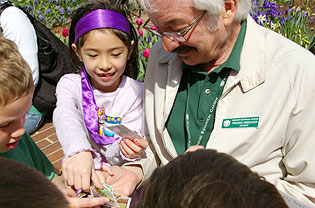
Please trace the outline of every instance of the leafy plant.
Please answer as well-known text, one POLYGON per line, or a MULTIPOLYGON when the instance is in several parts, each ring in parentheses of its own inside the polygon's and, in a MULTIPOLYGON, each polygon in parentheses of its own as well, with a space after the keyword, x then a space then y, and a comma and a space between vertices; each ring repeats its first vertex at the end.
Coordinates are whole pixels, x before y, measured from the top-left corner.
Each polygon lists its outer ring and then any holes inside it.
POLYGON ((60 26, 62 26, 70 23, 70 20, 71 16, 75 10, 83 4, 87 3, 89 1, 87 0, 41 0, 43 1, 37 0, 11 0, 12 2, 17 4, 24 8, 27 11, 38 20, 44 24, 49 28, 60 26))
POLYGON ((265 27, 275 31, 279 33, 314 53, 315 43, 315 32, 308 26, 314 24, 314 20, 310 16, 310 12, 308 8, 303 12, 299 6, 298 8, 294 7, 286 10, 284 13, 280 11, 280 7, 276 3, 265 0, 253 0, 253 4, 251 14, 254 20, 259 24, 265 27))
MULTIPOLYGON (((138 18, 136 22, 138 26, 137 29, 138 38, 139 62, 139 74, 137 79, 140 81, 143 81, 144 79, 147 62, 149 56, 150 50, 154 43, 158 41, 159 39, 160 38, 150 32, 146 29, 142 27, 143 21, 143 19, 142 18, 138 18)), ((156 29, 153 25, 152 28, 152 29, 156 29)))

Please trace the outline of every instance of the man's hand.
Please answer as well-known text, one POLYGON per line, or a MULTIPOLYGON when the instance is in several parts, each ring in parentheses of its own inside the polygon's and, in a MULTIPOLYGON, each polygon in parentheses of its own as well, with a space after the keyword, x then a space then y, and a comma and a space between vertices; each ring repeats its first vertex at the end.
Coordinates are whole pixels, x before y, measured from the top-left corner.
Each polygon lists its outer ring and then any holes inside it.
POLYGON ((136 165, 130 165, 122 167, 116 166, 111 166, 111 170, 114 172, 114 176, 107 175, 106 178, 106 184, 107 184, 111 185, 114 189, 114 191, 121 194, 126 196, 130 196, 133 192, 138 184, 142 181, 143 177, 143 172, 141 167, 136 165))
POLYGON ((186 154, 188 152, 192 152, 200 149, 204 149, 204 147, 200 145, 192 145, 194 146, 190 146, 185 152, 186 154))

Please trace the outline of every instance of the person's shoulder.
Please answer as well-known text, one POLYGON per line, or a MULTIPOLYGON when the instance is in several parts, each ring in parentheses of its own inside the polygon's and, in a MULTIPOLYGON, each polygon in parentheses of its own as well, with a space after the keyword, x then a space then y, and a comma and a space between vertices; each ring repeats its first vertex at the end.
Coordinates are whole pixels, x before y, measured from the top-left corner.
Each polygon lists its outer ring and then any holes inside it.
POLYGON ((58 84, 61 83, 73 83, 80 84, 81 82, 81 78, 80 74, 72 73, 68 73, 70 74, 66 74, 61 77, 58 83, 58 84))
POLYGON ((141 82, 126 76, 125 75, 126 79, 126 86, 135 90, 136 91, 143 91, 143 83, 141 83, 141 82))
POLYGON ((27 17, 25 13, 20 9, 14 6, 9 6, 11 7, 6 7, 8 8, 4 9, 1 15, 2 18, 4 18, 10 15, 12 15, 12 17, 16 17, 16 15, 23 16, 27 17))

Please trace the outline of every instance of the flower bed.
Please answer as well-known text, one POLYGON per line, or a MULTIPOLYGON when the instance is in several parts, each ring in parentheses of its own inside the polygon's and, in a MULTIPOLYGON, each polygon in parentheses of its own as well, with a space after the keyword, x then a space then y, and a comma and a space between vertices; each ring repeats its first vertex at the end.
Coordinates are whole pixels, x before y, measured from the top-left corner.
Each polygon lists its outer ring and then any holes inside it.
MULTIPOLYGON (((281 4, 266 0, 253 0, 251 14, 258 24, 271 29, 294 41, 309 50, 315 53, 315 44, 314 21, 311 15, 315 15, 315 11, 311 11, 306 3, 306 7, 303 11, 300 7, 294 7, 284 10, 279 4, 289 6, 288 1, 294 1, 292 0, 276 0, 281 4)), ((73 13, 75 9, 88 2, 88 0, 35 0, 11 0, 23 7, 39 20, 44 23, 47 27, 52 29, 58 37, 62 39, 66 44, 68 34, 67 30, 73 13)), ((147 17, 135 0, 130 0, 127 5, 137 30, 139 41, 138 49, 139 51, 139 68, 140 72, 138 78, 141 82, 144 79, 146 66, 151 47, 159 38, 144 28, 143 29, 143 24, 147 17)), ((152 29, 157 29, 152 26, 152 29)), ((307 2, 310 0, 305 0, 307 2)))

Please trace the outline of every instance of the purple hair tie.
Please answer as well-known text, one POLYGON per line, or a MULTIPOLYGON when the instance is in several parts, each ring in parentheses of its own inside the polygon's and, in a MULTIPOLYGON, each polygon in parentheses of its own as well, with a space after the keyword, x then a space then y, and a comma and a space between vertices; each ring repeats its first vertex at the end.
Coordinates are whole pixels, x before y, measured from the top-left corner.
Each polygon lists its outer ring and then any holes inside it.
POLYGON ((98 9, 90 12, 85 15, 76 23, 75 30, 75 43, 77 43, 79 38, 86 33, 92 30, 102 28, 110 28, 117 29, 126 33, 131 34, 130 30, 130 26, 128 20, 121 14, 113 11, 102 9, 98 9))

